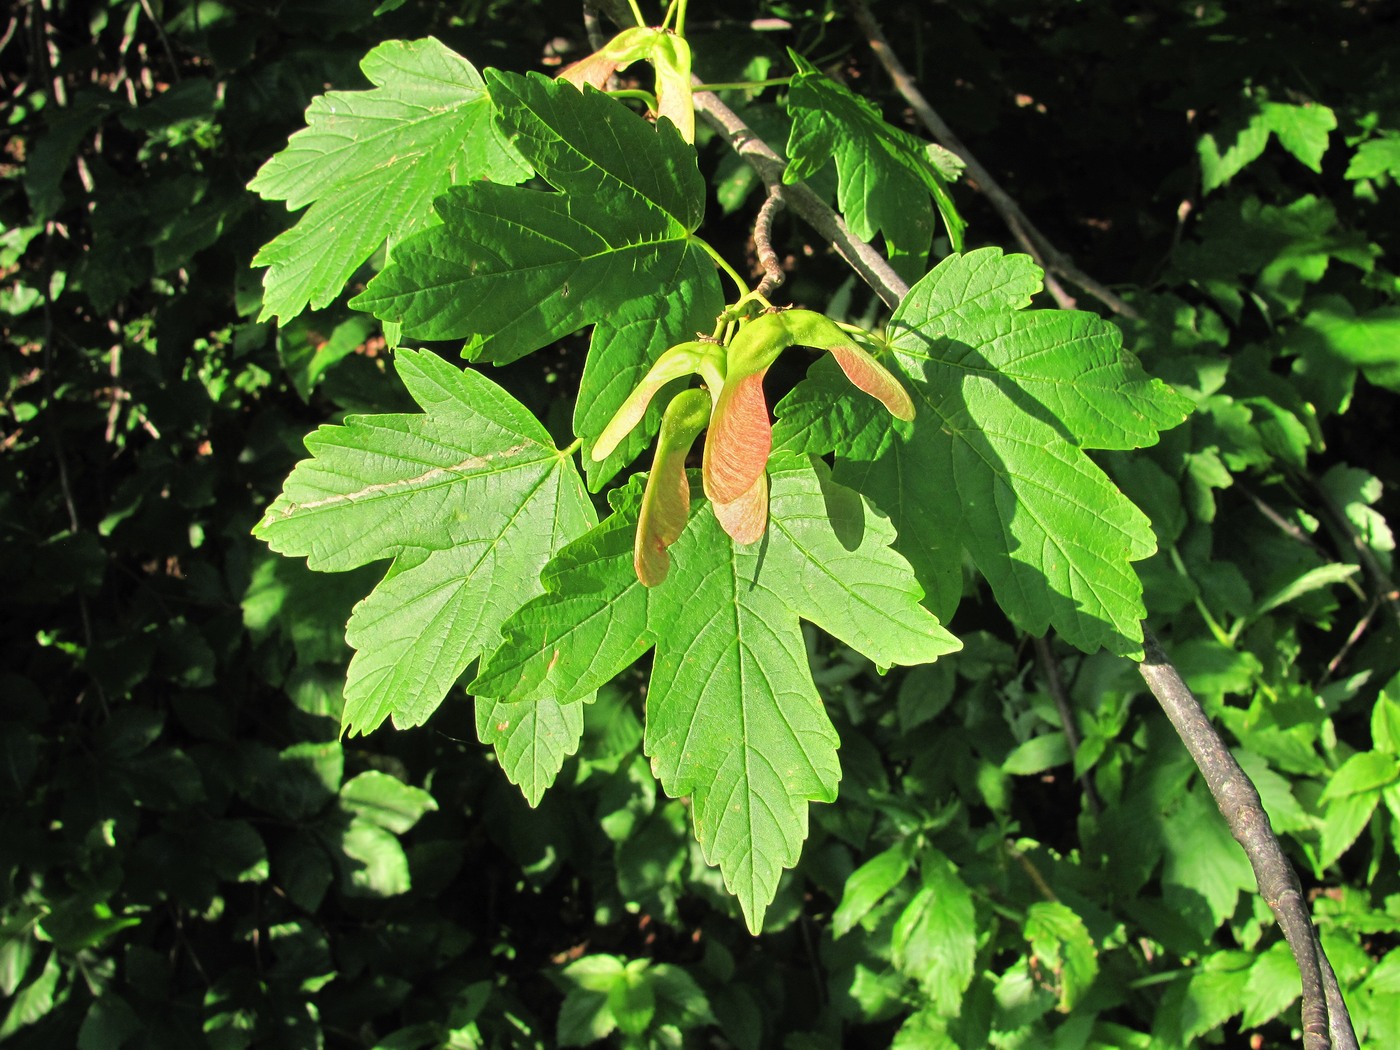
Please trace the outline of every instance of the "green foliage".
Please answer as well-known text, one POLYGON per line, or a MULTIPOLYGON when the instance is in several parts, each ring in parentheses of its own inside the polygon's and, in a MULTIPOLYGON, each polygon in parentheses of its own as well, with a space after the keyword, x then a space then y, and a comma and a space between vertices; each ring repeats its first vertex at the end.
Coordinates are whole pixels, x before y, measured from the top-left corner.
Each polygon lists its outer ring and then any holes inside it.
MULTIPOLYGON (((355 607, 345 638, 358 651, 348 673, 342 726, 349 733, 369 733, 391 715, 399 728, 424 723, 468 665, 496 643, 502 624, 555 550, 590 526, 595 518, 577 474, 533 416, 508 394, 476 372, 462 372, 430 354, 402 351, 395 357, 399 376, 425 413, 352 417, 342 426, 324 428, 307 443, 314 457, 300 464, 254 531, 279 553, 304 556, 313 570, 347 570, 381 559, 394 559, 389 575, 370 597, 355 607)), ((494 741, 501 752, 509 750, 514 732, 535 732, 534 724, 517 719, 515 731, 494 741)))
POLYGON ((789 159, 783 178, 788 184, 811 178, 834 156, 839 177, 838 206, 856 234, 868 240, 882 233, 889 259, 916 278, 923 274, 934 231, 932 201, 944 224, 953 251, 962 251, 965 224, 953 205, 948 184, 961 173, 961 161, 941 147, 923 141, 886 123, 872 104, 820 74, 810 63, 795 54, 791 55, 798 71, 789 85, 787 104, 793 123, 787 149, 789 159))
POLYGON ((294 228, 280 235, 258 252, 253 265, 268 267, 261 318, 278 316, 284 323, 308 307, 323 308, 340 294, 348 278, 390 237, 401 239, 433 222, 432 201, 451 186, 484 178, 501 184, 525 179, 531 173, 492 122, 492 105, 477 69, 433 38, 412 42, 390 41, 370 51, 360 67, 377 89, 358 92, 331 92, 315 99, 307 112, 307 126, 261 168, 248 187, 267 200, 283 200, 292 211, 312 205, 294 228))
POLYGON ((915 425, 886 424, 864 404, 842 406, 840 418, 831 418, 828 370, 794 391, 779 408, 790 446, 821 454, 836 449, 843 455, 841 476, 889 509, 936 610, 947 613, 960 597, 962 549, 969 552, 1013 623, 1036 635, 1053 625, 1066 640, 1091 652, 1102 644, 1125 655, 1140 653, 1142 608, 1139 586, 1129 564, 1155 551, 1150 525, 1081 449, 1142 447, 1156 441, 1156 431, 1184 419, 1186 403, 1121 352, 1117 331, 1092 315, 1045 311, 1017 314, 1040 286, 1040 271, 1024 257, 1005 258, 994 248, 967 255, 950 256, 912 289, 889 321, 889 346, 912 390, 922 418, 915 425))
POLYGON ((4 41, 8 137, 0 173, 0 306, 9 347, 0 364, 0 581, 7 599, 0 684, 0 1044, 19 1048, 256 1047, 1123 1047, 1297 1045, 1299 978, 1243 856, 1133 666, 1145 618, 1227 735, 1296 867, 1364 1046, 1400 1040, 1400 631, 1394 587, 1400 120, 1383 17, 1370 6, 1192 4, 1125 16, 1106 4, 870 5, 930 100, 1059 247, 1129 300, 1140 317, 1105 320, 1077 287, 1078 311, 1052 310, 1044 279, 943 152, 923 141, 844 9, 727 3, 647 16, 596 57, 573 12, 535 3, 221 5, 70 2, 29 6, 4 41), (772 227, 792 311, 774 312, 745 285, 759 180, 702 121, 688 129, 691 66, 780 154, 768 176, 806 182, 891 255, 915 288, 890 315, 787 210, 772 227), (694 368, 668 373, 667 351, 695 346, 694 368), (632 62, 620 96, 594 74, 632 62), (543 61, 587 89, 534 74, 543 61))
POLYGON ((406 334, 424 339, 472 338, 471 356, 502 364, 616 311, 641 296, 714 281, 712 269, 692 236, 702 217, 704 189, 690 149, 675 130, 663 124, 655 133, 621 104, 600 93, 584 93, 544 78, 488 71, 488 88, 504 134, 556 193, 483 182, 459 184, 437 202, 442 223, 406 240, 393 251, 391 263, 352 304, 403 326, 406 334))
POLYGON ((807 829, 807 800, 833 801, 838 779, 837 738, 811 679, 797 615, 817 623, 878 664, 919 663, 958 649, 958 645, 917 602, 918 592, 906 563, 888 548, 892 531, 858 495, 831 482, 824 465, 793 457, 773 461, 770 535, 762 550, 732 542, 706 508, 694 509, 675 549, 677 568, 662 585, 649 588, 638 582, 631 561, 636 499, 620 498, 618 510, 596 529, 562 552, 544 571, 548 594, 523 606, 503 628, 507 638, 470 688, 476 695, 571 700, 612 679, 654 644, 657 649, 648 689, 645 750, 669 795, 690 796, 695 832, 707 860, 718 865, 756 932, 774 895, 781 869, 795 864, 807 829), (832 503, 845 511, 838 520, 829 516, 832 503))

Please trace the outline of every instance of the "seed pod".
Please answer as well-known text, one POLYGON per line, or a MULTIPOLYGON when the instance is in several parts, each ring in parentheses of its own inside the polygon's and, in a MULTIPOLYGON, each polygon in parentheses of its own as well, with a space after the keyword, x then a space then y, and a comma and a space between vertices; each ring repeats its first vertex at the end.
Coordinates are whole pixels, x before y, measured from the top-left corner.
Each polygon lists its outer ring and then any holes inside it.
POLYGON ((698 372, 713 384, 722 383, 723 374, 719 358, 720 349, 716 344, 694 341, 679 344, 665 351, 627 398, 600 434, 589 455, 596 462, 603 462, 641 421, 652 399, 659 390, 669 382, 698 372))
POLYGON ((685 469, 685 461, 693 442, 708 421, 711 405, 708 393, 692 389, 681 392, 670 402, 664 413, 651 472, 648 476, 643 496, 634 546, 634 567, 639 580, 648 587, 657 586, 666 579, 671 561, 667 548, 679 538, 687 522, 690 502, 690 488, 685 469))

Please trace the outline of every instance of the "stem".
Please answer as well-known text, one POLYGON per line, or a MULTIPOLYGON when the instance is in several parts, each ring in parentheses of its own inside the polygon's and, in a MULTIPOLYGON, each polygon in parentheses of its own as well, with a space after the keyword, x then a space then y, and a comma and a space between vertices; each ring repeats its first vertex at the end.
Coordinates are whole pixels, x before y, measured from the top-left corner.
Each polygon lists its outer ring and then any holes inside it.
POLYGON ((895 53, 864 0, 848 0, 849 6, 871 49, 890 77, 896 89, 936 141, 964 160, 970 181, 977 186, 1002 218, 1019 244, 1047 272, 1046 287, 1062 308, 1073 308, 1074 301, 1050 274, 1057 274, 1088 292, 1116 314, 1135 319, 1140 317, 1133 308, 1109 289, 1081 271, 1032 224, 1018 205, 959 139, 930 105, 895 53))
POLYGON ((619 99, 636 99, 647 105, 650 110, 655 111, 658 107, 656 96, 652 93, 642 89, 627 88, 623 89, 608 90, 606 93, 611 97, 619 99))
POLYGON ((1148 632, 1144 644, 1145 658, 1138 668, 1200 770, 1217 805, 1254 869, 1260 892, 1274 914, 1299 967, 1302 984, 1302 1024, 1304 1050, 1352 1050, 1358 1046, 1350 1020, 1329 965, 1324 978, 1324 954, 1313 928, 1299 882, 1270 824, 1256 789, 1228 749, 1180 674, 1169 661, 1156 638, 1148 632))
POLYGON ((1233 648, 1233 641, 1230 633, 1223 628, 1213 616, 1205 604, 1199 587, 1191 576, 1183 560, 1175 543, 1167 549, 1175 570, 1191 583, 1193 605, 1218 643, 1228 648, 1233 648))
POLYGON ((641 13, 637 0, 628 0, 628 4, 638 27, 646 28, 647 24, 641 13))
MULTIPOLYGON (((1057 710, 1071 755, 1076 755, 1081 742, 1059 666, 1046 635, 1033 638, 1033 645, 1047 685, 1047 689, 1057 710)), ((1102 805, 1089 773, 1079 774, 1078 779, 1090 812, 1096 816, 1102 812, 1102 805)))
POLYGON ((1377 559, 1369 546, 1329 491, 1318 483, 1314 483, 1315 492, 1327 512, 1328 517, 1343 536, 1347 538, 1360 563, 1376 589, 1378 598, 1387 605, 1396 622, 1400 625, 1400 590, 1377 559))
POLYGON ((783 284, 785 276, 776 254, 771 246, 771 230, 774 217, 783 205, 782 197, 770 187, 769 194, 755 220, 753 235, 758 260, 764 271, 764 275, 755 294, 766 299, 777 288, 783 284))
POLYGON ((683 38, 685 34, 685 24, 688 4, 688 0, 678 0, 675 5, 676 20, 674 33, 678 36, 683 38))
POLYGON ((720 269, 730 277, 736 284, 741 299, 750 295, 750 289, 740 276, 712 246, 702 238, 692 234, 690 240, 698 245, 707 253, 720 269))
POLYGON ((713 91, 728 90, 756 90, 772 86, 785 86, 791 83, 791 76, 786 77, 770 78, 761 80, 724 82, 707 82, 695 86, 695 90, 713 91))

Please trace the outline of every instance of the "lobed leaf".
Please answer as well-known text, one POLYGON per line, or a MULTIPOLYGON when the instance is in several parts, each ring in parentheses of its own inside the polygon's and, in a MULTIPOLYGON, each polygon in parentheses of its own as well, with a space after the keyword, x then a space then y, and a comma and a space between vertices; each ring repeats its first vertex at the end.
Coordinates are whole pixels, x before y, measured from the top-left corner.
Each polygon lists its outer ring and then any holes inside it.
POLYGON ((435 223, 432 200, 452 185, 484 179, 511 184, 530 176, 530 168, 492 123, 493 107, 476 67, 431 37, 416 41, 388 41, 371 50, 360 66, 375 88, 366 91, 330 92, 313 100, 307 111, 307 127, 293 135, 286 148, 263 165, 248 187, 267 200, 284 200, 291 211, 311 206, 294 226, 260 249, 252 265, 267 267, 261 321, 276 316, 284 323, 307 307, 322 308, 340 294, 349 278, 390 236, 401 238, 435 223))
POLYGON ((1110 324, 1082 313, 1017 313, 1038 284, 1040 274, 1028 261, 990 248, 946 259, 908 294, 889 323, 889 343, 920 415, 916 427, 890 422, 862 402, 828 413, 829 370, 797 388, 780 405, 779 447, 840 452, 836 479, 854 486, 889 512, 900 535, 900 549, 913 563, 937 613, 946 617, 957 600, 962 550, 967 549, 1013 622, 1034 635, 1052 626, 1070 642, 1090 652, 1104 645, 1123 656, 1141 654, 1142 587, 1130 565, 1156 550, 1149 522, 1085 454, 1085 448, 1135 448, 1155 442, 1158 432, 1183 420, 1190 403, 1143 373, 1110 324))
POLYGON ((347 732, 368 733, 390 716, 399 727, 423 723, 476 655, 495 644, 500 625, 527 597, 539 592, 538 573, 554 552, 596 520, 575 469, 528 410, 480 374, 459 369, 426 352, 401 351, 395 359, 398 372, 424 413, 350 417, 342 426, 324 426, 306 440, 313 457, 298 464, 254 531, 276 551, 291 556, 307 556, 311 568, 335 572, 384 558, 395 558, 392 570, 370 596, 355 607, 346 638, 357 650, 349 668, 343 724, 347 732))
POLYGON ((390 264, 351 305, 403 326, 405 333, 423 339, 471 338, 466 351, 473 359, 506 363, 607 316, 640 298, 672 293, 679 286, 691 297, 716 280, 712 264, 692 236, 703 216, 705 192, 693 149, 668 121, 654 127, 615 100, 591 89, 581 93, 572 84, 488 70, 488 87, 503 133, 554 192, 480 182, 452 187, 436 204, 442 223, 398 244, 390 264))
POLYGON ((915 136, 889 125, 871 103, 819 73, 813 66, 798 57, 798 72, 789 87, 788 109, 794 121, 787 148, 789 160, 783 180, 790 183, 811 177, 834 157, 838 169, 838 207, 857 236, 866 239, 883 234, 890 257, 912 279, 923 274, 933 232, 933 206, 940 212, 954 251, 961 251, 965 225, 952 202, 946 175, 955 167, 915 136))
POLYGON ((637 513, 637 484, 622 492, 614 515, 562 551, 544 572, 545 594, 522 607, 503 628, 503 640, 470 688, 479 695, 526 700, 541 696, 567 697, 598 688, 655 645, 647 707, 645 748, 664 787, 673 797, 690 796, 696 833, 706 859, 716 864, 756 930, 783 868, 795 864, 806 832, 806 802, 833 799, 837 782, 836 737, 812 682, 798 617, 810 619, 883 664, 928 661, 959 646, 918 603, 920 593, 905 562, 888 547, 893 531, 860 496, 832 483, 824 468, 803 457, 784 456, 772 463, 772 524, 764 544, 748 547, 732 542, 703 504, 697 504, 671 553, 670 573, 657 587, 642 587, 632 567, 630 541, 637 513))

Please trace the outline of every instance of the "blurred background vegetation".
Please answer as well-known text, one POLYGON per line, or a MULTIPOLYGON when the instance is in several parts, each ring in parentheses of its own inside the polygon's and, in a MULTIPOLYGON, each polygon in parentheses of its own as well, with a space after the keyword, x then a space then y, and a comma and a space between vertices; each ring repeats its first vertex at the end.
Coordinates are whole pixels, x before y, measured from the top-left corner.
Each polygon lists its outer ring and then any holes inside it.
MULTIPOLYGON (((1150 1048, 1291 1045, 1299 980, 1242 855, 1131 663, 1018 637, 973 576, 952 628, 967 645, 954 659, 881 677, 863 658, 812 636, 811 659, 843 743, 841 800, 813 810, 813 833, 756 940, 689 837, 685 805, 659 795, 640 748, 639 678, 622 678, 598 699, 580 753, 533 811, 494 766, 460 691, 420 730, 339 741, 345 619, 375 572, 316 576, 248 535, 318 423, 403 406, 376 323, 338 303, 278 328, 258 321, 262 277, 248 262, 292 217, 244 188, 320 92, 366 87, 356 64, 380 40, 434 35, 478 65, 547 72, 588 50, 580 6, 560 0, 285 0, 30 0, 0 18, 5 143, 0 161, 0 601, 0 1042, 22 1048, 469 1047, 625 1046, 1150 1048), (1069 732, 1051 677, 1070 698, 1069 732)), ((1301 877, 1365 1044, 1400 1045, 1400 617, 1393 574, 1400 389, 1400 12, 1366 0, 1094 3, 1067 0, 890 1, 872 7, 932 103, 1060 248, 1135 304, 1144 320, 1124 323, 1129 347, 1198 403, 1198 414, 1149 452, 1101 458, 1156 525, 1161 553, 1141 566, 1151 620, 1258 786, 1301 877)), ((904 110, 842 4, 720 1, 690 8, 698 74, 712 81, 786 76, 792 46, 905 122, 904 110)), ((871 301, 811 233, 784 219, 779 236, 797 263, 784 294, 804 305, 859 317, 871 301)), ((580 337, 492 374, 542 417, 566 428, 584 346, 580 337)), ((736 261, 747 252, 753 178, 702 135, 700 165, 715 186, 709 237, 736 261)), ((779 87, 726 94, 778 146, 785 140, 779 87)), ((959 186, 971 246, 1012 243, 980 197, 959 186)))

